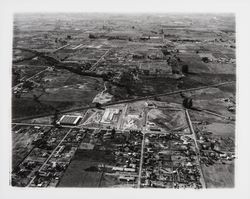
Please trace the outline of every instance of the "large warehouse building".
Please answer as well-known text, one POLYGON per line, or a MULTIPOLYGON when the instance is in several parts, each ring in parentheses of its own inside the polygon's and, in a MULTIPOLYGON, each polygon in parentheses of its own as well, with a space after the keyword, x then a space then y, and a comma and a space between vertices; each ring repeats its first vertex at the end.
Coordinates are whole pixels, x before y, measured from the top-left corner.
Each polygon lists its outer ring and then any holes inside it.
POLYGON ((63 125, 77 125, 81 119, 82 118, 81 116, 67 115, 63 115, 58 122, 58 124, 63 125))

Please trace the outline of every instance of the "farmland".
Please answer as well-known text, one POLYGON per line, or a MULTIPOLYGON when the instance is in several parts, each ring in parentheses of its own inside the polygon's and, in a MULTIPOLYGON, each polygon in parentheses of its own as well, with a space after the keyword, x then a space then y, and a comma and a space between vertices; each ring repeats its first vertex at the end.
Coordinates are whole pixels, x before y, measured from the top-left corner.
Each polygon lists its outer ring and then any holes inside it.
POLYGON ((236 59, 235 16, 231 14, 205 14, 157 13, 153 14, 57 13, 20 13, 14 15, 13 34, 12 87, 12 163, 11 182, 13 186, 25 187, 122 187, 145 188, 191 188, 195 189, 210 188, 234 187, 235 148, 236 138, 235 131, 236 109, 236 59))

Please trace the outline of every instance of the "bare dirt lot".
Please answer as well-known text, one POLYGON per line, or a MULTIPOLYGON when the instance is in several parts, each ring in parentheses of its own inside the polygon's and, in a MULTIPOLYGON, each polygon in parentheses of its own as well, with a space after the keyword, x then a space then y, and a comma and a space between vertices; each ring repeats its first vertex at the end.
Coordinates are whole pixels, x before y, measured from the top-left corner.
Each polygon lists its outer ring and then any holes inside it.
POLYGON ((158 126, 165 129, 169 130, 186 128, 187 126, 185 115, 183 111, 170 111, 162 109, 161 110, 157 109, 153 109, 148 112, 148 121, 153 122, 158 126))

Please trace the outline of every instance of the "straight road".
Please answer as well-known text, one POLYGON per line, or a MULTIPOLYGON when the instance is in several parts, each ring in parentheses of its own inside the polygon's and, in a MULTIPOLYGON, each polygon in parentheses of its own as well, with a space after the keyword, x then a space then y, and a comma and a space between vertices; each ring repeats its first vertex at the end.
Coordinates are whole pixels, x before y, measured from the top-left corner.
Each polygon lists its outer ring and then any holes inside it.
MULTIPOLYGON (((55 127, 55 125, 50 124, 46 124, 32 123, 28 123, 22 122, 20 123, 12 123, 12 125, 17 125, 30 126, 34 126, 49 127, 55 127)), ((77 129, 81 127, 77 126, 73 126, 67 125, 60 125, 60 127, 67 128, 73 128, 71 129, 76 128, 77 128, 77 129)))
POLYGON ((195 145, 198 161, 199 168, 201 176, 201 183, 203 188, 206 188, 206 184, 204 178, 203 172, 200 163, 201 165, 200 154, 199 148, 198 146, 195 132, 194 131, 192 123, 190 117, 188 110, 187 108, 185 111, 187 119, 190 129, 190 130, 192 134, 193 139, 195 143, 195 145))
MULTIPOLYGON (((51 124, 47 124, 31 123, 12 123, 12 125, 16 125, 27 126, 33 126, 48 127, 55 127, 55 126, 51 124)), ((88 127, 84 125, 75 126, 65 125, 60 125, 59 127, 63 128, 78 129, 84 128, 93 129, 97 129, 99 128, 92 127, 88 127)))
MULTIPOLYGON (((51 154, 41 166, 38 171, 40 172, 43 168, 48 162, 52 156, 53 156, 55 152, 62 143, 72 130, 71 128, 62 139, 52 152, 51 154)), ((31 185, 36 177, 35 175, 31 180, 27 186, 31 186, 31 185)))
POLYGON ((72 50, 75 50, 83 46, 83 44, 80 44, 72 48, 72 50))
POLYGON ((213 115, 221 118, 227 120, 232 120, 230 118, 223 115, 218 114, 214 112, 208 110, 202 109, 201 111, 205 113, 213 115))
POLYGON ((109 53, 111 49, 110 49, 106 51, 98 60, 89 70, 90 71, 94 71, 101 60, 109 53))
POLYGON ((143 159, 144 152, 145 142, 145 136, 147 132, 146 130, 147 118, 148 110, 145 109, 143 110, 144 114, 144 121, 142 123, 143 125, 142 130, 143 136, 141 148, 141 152, 140 161, 139 172, 138 181, 137 188, 140 188, 141 184, 141 177, 142 173, 143 159))
POLYGON ((60 47, 52 51, 52 53, 54 53, 60 50, 65 48, 66 47, 70 45, 71 44, 67 44, 65 45, 60 47))
MULTIPOLYGON (((45 69, 41 71, 26 79, 25 81, 28 81, 32 79, 38 75, 44 72, 49 68, 47 66, 46 69, 45 69)), ((22 82, 12 87, 12 89, 14 89, 20 85, 24 83, 22 82)))
MULTIPOLYGON (((140 101, 148 99, 152 99, 156 97, 158 97, 172 95, 187 92, 198 90, 205 89, 213 87, 218 87, 226 85, 235 83, 235 81, 229 81, 231 82, 226 82, 199 87, 187 89, 180 90, 174 91, 169 92, 165 93, 141 97, 135 99, 131 99, 123 100, 115 102, 110 102, 103 105, 101 106, 104 107, 105 107, 113 105, 125 103, 129 103, 133 102, 140 101)), ((94 108, 96 108, 96 106, 94 105, 90 105, 88 106, 70 109, 62 111, 61 111, 57 114, 60 114, 77 111, 86 110, 94 108)), ((46 114, 42 114, 31 116, 17 118, 13 118, 13 121, 24 120, 49 116, 54 115, 54 113, 44 113, 46 114)))
POLYGON ((141 150, 140 162, 139 171, 138 181, 137 188, 140 188, 141 182, 142 169, 143 161, 144 148, 145 142, 145 134, 147 134, 143 132, 143 136, 141 150))
MULTIPOLYGON (((60 47, 52 51, 52 53, 54 53, 60 50, 65 48, 66 47, 70 45, 71 44, 67 44, 65 45, 60 47)), ((44 73, 47 69, 46 67, 46 69, 39 72, 25 80, 26 81, 27 81, 42 73, 43 71, 44 73)), ((33 56, 26 58, 22 59, 21 61, 32 59, 36 57, 37 57, 37 55, 33 55, 33 56)), ((23 83, 20 83, 16 85, 11 88, 14 89, 23 83)), ((15 61, 18 62, 16 61, 20 62, 20 60, 15 61)))
MULTIPOLYGON (((63 128, 78 129, 91 129, 95 130, 99 129, 106 130, 111 130, 107 128, 91 127, 84 125, 86 124, 82 124, 78 126, 70 126, 64 125, 60 125, 59 128, 63 128)), ((25 123, 11 123, 14 125, 30 126, 36 126, 49 127, 53 127, 58 128, 54 126, 55 125, 47 124, 41 124, 25 123)))

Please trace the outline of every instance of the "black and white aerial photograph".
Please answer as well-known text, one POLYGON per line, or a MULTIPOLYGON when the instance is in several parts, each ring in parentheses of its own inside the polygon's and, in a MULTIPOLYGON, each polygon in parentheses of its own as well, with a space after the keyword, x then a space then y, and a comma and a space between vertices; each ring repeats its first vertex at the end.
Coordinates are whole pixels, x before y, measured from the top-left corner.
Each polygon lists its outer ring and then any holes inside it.
POLYGON ((250 197, 249 115, 250 109, 250 75, 249 60, 250 28, 248 20, 250 4, 242 0, 236 3, 229 0, 213 0, 201 2, 197 0, 186 1, 182 0, 104 0, 42 0, 8 0, 0 10, 0 97, 0 199, 20 198, 31 199, 83 199, 127 199, 182 198, 203 199, 220 198, 231 199, 239 197, 245 199, 250 197))
POLYGON ((199 189, 210 188, 233 188, 234 184, 236 85, 235 26, 235 15, 230 13, 216 14, 211 13, 201 14, 129 14, 77 13, 44 13, 20 14, 14 15, 14 23, 12 73, 12 160, 11 185, 19 187, 115 187, 180 189, 185 188, 199 189))

